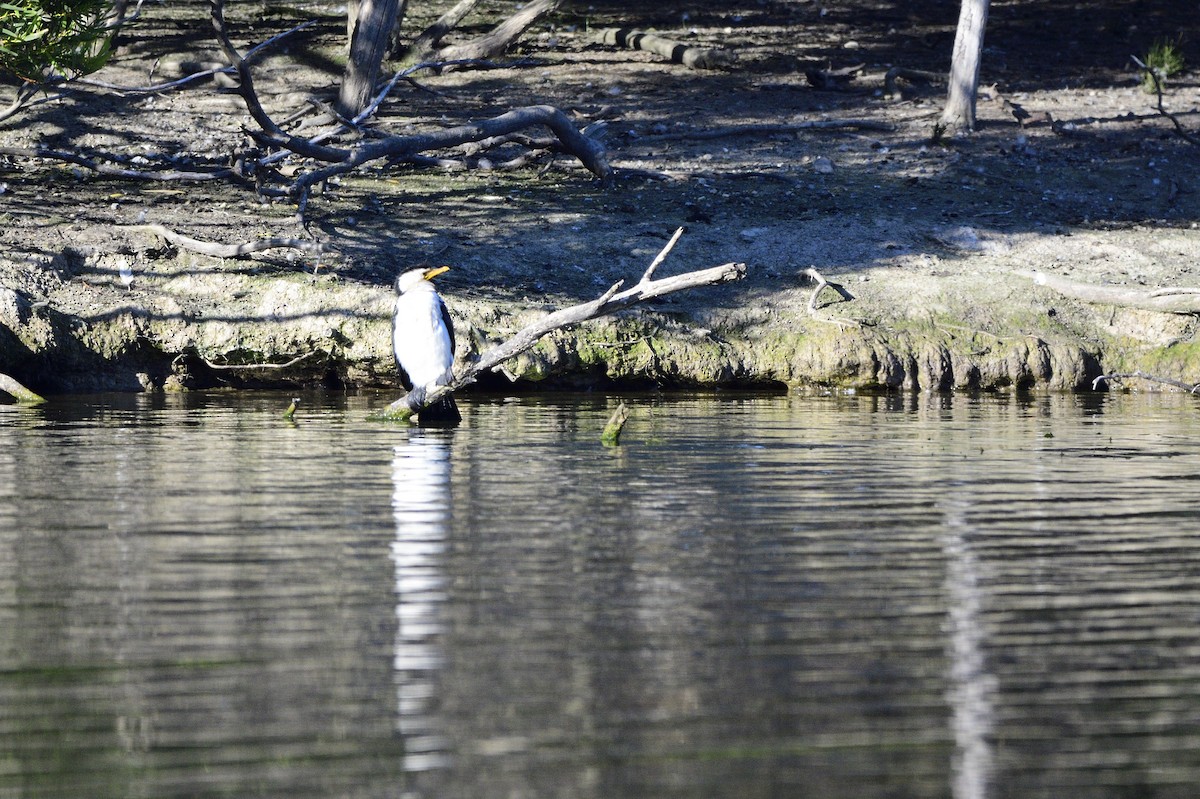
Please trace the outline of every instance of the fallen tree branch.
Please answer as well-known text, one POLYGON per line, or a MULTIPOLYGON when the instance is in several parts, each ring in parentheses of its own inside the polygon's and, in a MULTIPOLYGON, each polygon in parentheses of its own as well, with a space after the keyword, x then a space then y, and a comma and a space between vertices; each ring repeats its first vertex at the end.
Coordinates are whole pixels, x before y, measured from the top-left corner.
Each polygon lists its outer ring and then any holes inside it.
MULTIPOLYGON (((103 89, 121 94, 137 94, 156 93, 177 88, 191 82, 221 74, 236 74, 236 67, 228 66, 215 67, 195 72, 174 80, 154 85, 140 86, 124 86, 101 81, 90 78, 78 78, 68 81, 73 85, 82 85, 103 89)), ((307 29, 317 24, 316 20, 309 20, 281 33, 274 35, 248 50, 243 57, 245 61, 251 62, 267 48, 299 32, 307 29)))
POLYGON ((436 21, 418 36, 406 49, 403 55, 405 61, 425 60, 433 53, 444 37, 462 21, 478 3, 480 0, 461 0, 456 5, 446 12, 436 21))
MULTIPOLYGON (((23 108, 32 101, 39 91, 47 88, 55 81, 48 81, 41 83, 27 81, 18 86, 11 104, 0 111, 0 123, 15 115, 23 108)), ((51 98, 47 96, 42 102, 48 102, 51 98)))
POLYGON ((1200 295, 1188 289, 1176 289, 1138 290, 1119 287, 1084 283, 1037 271, 1018 271, 1013 274, 1029 278, 1039 285, 1045 286, 1063 295, 1094 304, 1109 305, 1178 314, 1200 314, 1200 295))
POLYGON ((556 311, 528 325, 506 341, 488 350, 477 359, 456 371, 452 382, 427 391, 419 386, 390 405, 376 417, 388 420, 406 421, 421 410, 456 390, 472 383, 480 372, 493 369, 531 348, 544 336, 552 331, 616 312, 641 302, 678 291, 740 280, 746 273, 746 264, 730 262, 722 265, 657 280, 644 279, 631 288, 621 291, 623 280, 616 283, 597 299, 556 311))
POLYGON ((171 169, 159 171, 135 169, 116 165, 129 160, 125 157, 107 153, 88 155, 78 152, 59 150, 40 145, 30 148, 22 147, 0 146, 0 154, 16 157, 33 158, 40 158, 74 164, 98 174, 132 180, 147 181, 203 181, 233 177, 235 173, 231 168, 221 168, 210 171, 190 171, 171 169))
POLYGON ((720 69, 730 67, 736 60, 737 56, 734 52, 718 48, 707 48, 691 46, 647 32, 629 28, 609 28, 596 32, 594 39, 599 43, 605 45, 650 52, 693 69, 720 69))
POLYGON ((351 171, 365 163, 385 158, 407 158, 429 150, 446 149, 470 142, 501 136, 536 125, 549 127, 567 152, 577 158, 595 175, 606 183, 612 180, 613 171, 608 162, 602 145, 579 131, 562 111, 554 107, 542 105, 519 108, 486 120, 422 134, 395 136, 363 143, 348 153, 345 158, 299 177, 293 184, 291 191, 303 204, 311 187, 332 177, 351 171))
POLYGON ((895 126, 889 123, 863 119, 821 119, 789 124, 759 124, 741 125, 712 129, 682 131, 641 136, 637 140, 638 144, 649 142, 676 140, 705 140, 746 135, 794 134, 802 131, 855 129, 874 130, 888 132, 895 130, 895 126))
POLYGON ((603 430, 601 436, 601 441, 606 446, 615 446, 619 444, 619 439, 622 431, 629 418, 629 411, 626 405, 622 401, 610 417, 603 430))
POLYGON ((852 66, 835 69, 831 67, 824 69, 809 69, 805 70, 806 81, 814 88, 820 90, 845 90, 864 68, 866 64, 861 63, 852 66))
POLYGON ((320 254, 329 251, 328 245, 322 242, 283 237, 276 237, 237 244, 222 244, 197 240, 171 230, 160 224, 143 224, 126 226, 130 230, 135 230, 149 232, 180 248, 219 258, 237 258, 268 249, 285 248, 295 249, 308 253, 320 254))
POLYGON ((1098 376, 1093 380, 1092 389, 1097 390, 1101 381, 1118 381, 1122 379, 1134 378, 1167 385, 1178 388, 1193 394, 1200 392, 1200 383, 1190 384, 1183 381, 1148 374, 1139 370, 1132 373, 1116 373, 1098 376))
POLYGON ((804 274, 816 282, 816 286, 810 298, 808 305, 810 313, 814 313, 818 310, 817 299, 822 290, 828 287, 835 291, 846 301, 853 301, 854 297, 841 285, 829 281, 814 268, 811 267, 804 270, 804 274))
POLYGON ((37 404, 44 403, 46 400, 41 396, 27 388, 18 381, 7 374, 0 373, 0 392, 6 393, 13 397, 20 404, 37 404))
POLYGON ((501 53, 540 17, 555 10, 563 0, 535 0, 520 7, 519 11, 499 24, 488 33, 477 39, 441 49, 438 53, 439 57, 444 60, 489 58, 501 53))
POLYGON ((343 149, 312 144, 308 140, 288 134, 270 116, 262 106, 255 89, 249 61, 234 46, 229 36, 224 16, 224 0, 210 0, 210 16, 215 34, 227 58, 235 70, 239 80, 237 91, 242 98, 251 116, 262 130, 254 137, 264 143, 284 148, 303 156, 326 162, 337 162, 349 157, 349 152, 343 149))
POLYGON ((1200 146, 1200 137, 1186 130, 1176 116, 1165 110, 1163 102, 1163 92, 1159 75, 1157 71, 1146 64, 1136 56, 1130 56, 1134 63, 1148 75, 1153 82, 1157 99, 1157 112, 1171 121, 1178 135, 1186 141, 1194 145, 1200 146))
POLYGON ((902 97, 902 93, 897 85, 897 80, 901 79, 910 82, 930 83, 934 81, 945 81, 948 77, 946 73, 937 72, 899 67, 892 67, 885 73, 884 82, 884 96, 893 99, 902 97))
MULTIPOLYGON (((236 70, 239 80, 238 92, 260 130, 250 134, 261 144, 282 149, 328 164, 299 177, 291 185, 289 193, 298 203, 302 217, 312 187, 333 177, 353 170, 366 163, 384 158, 405 159, 428 150, 452 147, 468 142, 503 135, 538 124, 547 126, 562 143, 566 151, 576 157, 605 183, 611 180, 612 170, 599 143, 580 132, 563 112, 551 106, 532 106, 513 110, 487 120, 423 134, 389 136, 364 142, 350 149, 331 147, 287 133, 267 114, 257 96, 248 62, 238 51, 230 39, 223 14, 225 0, 210 0, 210 15, 214 30, 226 55, 236 70)), ((378 104, 370 103, 367 108, 372 109, 378 104)))

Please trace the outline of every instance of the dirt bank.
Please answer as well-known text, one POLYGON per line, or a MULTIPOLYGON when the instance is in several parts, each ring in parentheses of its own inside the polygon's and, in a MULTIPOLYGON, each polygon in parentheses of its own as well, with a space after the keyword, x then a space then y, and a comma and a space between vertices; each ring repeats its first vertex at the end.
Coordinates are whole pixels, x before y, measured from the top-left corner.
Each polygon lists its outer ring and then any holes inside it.
MULTIPOLYGON (((509 369, 518 379, 576 384, 612 380, 639 385, 771 384, 910 389, 1086 387, 1100 372, 1143 369, 1187 381, 1200 380, 1200 350, 1187 296, 1166 311, 1154 290, 1196 287, 1198 154, 1155 109, 1125 61, 1176 22, 1163 15, 1122 40, 1119 3, 1082 19, 1072 10, 1026 20, 1018 3, 994 14, 983 76, 1001 99, 980 102, 981 132, 940 145, 929 141, 941 98, 939 86, 906 86, 902 100, 883 95, 887 68, 945 69, 954 19, 937 20, 938 4, 915 3, 901 15, 854 2, 826 10, 806 2, 775 2, 735 15, 694 3, 627 20, 601 4, 585 19, 565 13, 532 34, 520 54, 535 64, 424 77, 383 109, 383 125, 444 125, 534 103, 554 103, 586 122, 604 119, 616 183, 603 188, 563 156, 544 168, 503 171, 470 156, 464 173, 376 167, 347 178, 313 199, 303 228, 292 205, 221 183, 138 183, 104 178, 48 161, 11 159, 0 177, 0 369, 43 391, 107 388, 165 390, 225 384, 392 384, 387 315, 393 274, 425 259, 454 265, 440 285, 457 318, 463 348, 499 339, 536 314, 596 296, 618 278, 635 279, 679 224, 688 228, 661 273, 743 260, 749 267, 746 281, 699 291, 555 335, 509 369), (591 43, 587 29, 631 22, 695 43, 728 47, 740 54, 735 70, 707 73, 591 43), (181 250, 134 226, 152 222, 203 240, 233 243, 277 235, 320 240, 332 250, 320 260, 280 250, 225 261, 181 250), (865 64, 859 78, 842 90, 813 89, 804 68, 865 64), (807 267, 842 285, 852 300, 826 288, 811 311, 807 267), (817 118, 867 123, 825 131, 800 127, 817 118), (1046 119, 1024 128, 1012 114, 1012 103, 1046 119), (1044 49, 1062 29, 1075 35, 1063 47, 1044 49), (1088 287, 1121 289, 1121 297, 1088 294, 1088 287)), ((114 151, 147 165, 219 162, 247 143, 240 127, 250 124, 237 97, 212 83, 141 97, 82 90, 39 105, 0 131, 0 144, 114 151)), ((299 4, 236 23, 242 42, 257 42, 308 17, 322 20, 255 68, 265 102, 280 116, 331 90, 342 22, 322 6, 299 4)), ((191 9, 154 7, 98 78, 123 85, 142 85, 155 61, 170 67, 212 49, 202 6, 191 9)), ((1166 101, 1183 123, 1200 127, 1196 72, 1172 81, 1166 101)))

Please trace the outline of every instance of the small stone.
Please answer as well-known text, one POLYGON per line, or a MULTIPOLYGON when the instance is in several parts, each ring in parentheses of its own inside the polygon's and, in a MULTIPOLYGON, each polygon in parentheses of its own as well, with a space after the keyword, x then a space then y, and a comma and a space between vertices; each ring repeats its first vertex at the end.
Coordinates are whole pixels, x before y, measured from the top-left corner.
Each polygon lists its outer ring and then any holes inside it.
POLYGON ((812 166, 815 172, 822 174, 831 174, 834 170, 834 164, 828 157, 821 156, 814 159, 812 166))

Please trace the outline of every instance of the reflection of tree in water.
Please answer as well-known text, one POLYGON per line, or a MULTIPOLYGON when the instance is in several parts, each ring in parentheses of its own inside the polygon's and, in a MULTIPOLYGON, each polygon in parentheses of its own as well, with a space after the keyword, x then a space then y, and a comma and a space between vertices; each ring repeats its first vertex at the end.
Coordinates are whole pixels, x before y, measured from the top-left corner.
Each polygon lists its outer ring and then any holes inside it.
POLYGON ((966 536, 970 531, 964 517, 970 491, 967 487, 962 498, 951 496, 944 506, 944 544, 947 567, 948 626, 950 665, 948 697, 953 714, 952 726, 955 743, 953 799, 986 799, 993 766, 993 755, 989 739, 994 729, 996 677, 988 672, 984 654, 984 623, 978 559, 966 536))

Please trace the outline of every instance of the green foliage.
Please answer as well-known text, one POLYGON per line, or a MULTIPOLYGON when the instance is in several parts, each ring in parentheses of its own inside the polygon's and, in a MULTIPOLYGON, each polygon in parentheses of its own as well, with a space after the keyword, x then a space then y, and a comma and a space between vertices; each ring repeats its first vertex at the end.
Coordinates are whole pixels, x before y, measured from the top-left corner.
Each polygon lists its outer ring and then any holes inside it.
POLYGON ((104 65, 111 53, 111 32, 105 19, 113 4, 107 0, 10 0, 0 3, 0 70, 26 80, 40 81, 47 69, 68 76, 90 73, 104 65))
POLYGON ((1165 79, 1182 71, 1184 67, 1184 60, 1178 49, 1178 40, 1159 39, 1154 42, 1144 60, 1145 65, 1148 71, 1143 80, 1143 89, 1148 93, 1156 93, 1156 88, 1154 76, 1158 78, 1159 89, 1165 83, 1165 79))

